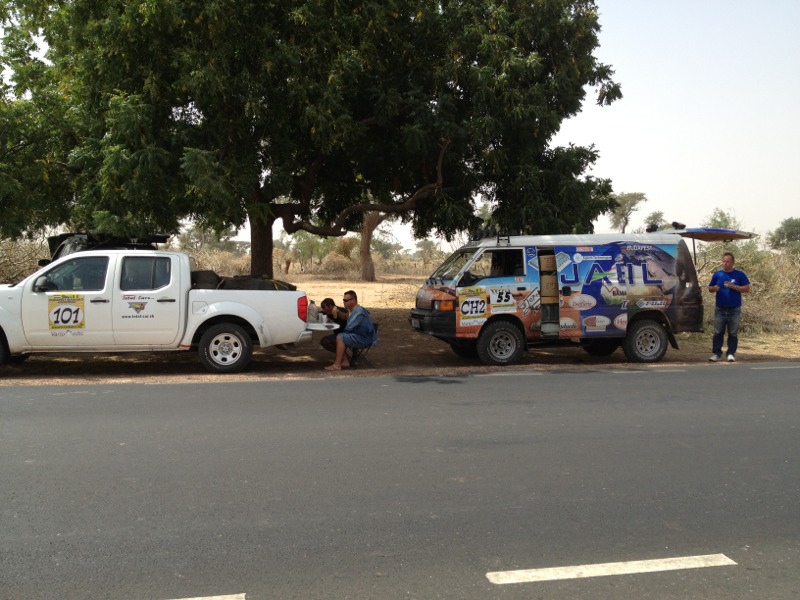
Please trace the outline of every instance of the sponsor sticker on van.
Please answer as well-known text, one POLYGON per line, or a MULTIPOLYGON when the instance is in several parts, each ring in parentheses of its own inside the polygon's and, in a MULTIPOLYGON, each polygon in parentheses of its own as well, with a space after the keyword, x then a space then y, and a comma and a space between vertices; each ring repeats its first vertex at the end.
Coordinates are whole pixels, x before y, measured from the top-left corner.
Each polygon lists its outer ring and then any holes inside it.
POLYGON ((585 294, 577 294, 569 298, 568 303, 570 307, 580 311, 588 310, 595 307, 598 301, 592 296, 585 294))

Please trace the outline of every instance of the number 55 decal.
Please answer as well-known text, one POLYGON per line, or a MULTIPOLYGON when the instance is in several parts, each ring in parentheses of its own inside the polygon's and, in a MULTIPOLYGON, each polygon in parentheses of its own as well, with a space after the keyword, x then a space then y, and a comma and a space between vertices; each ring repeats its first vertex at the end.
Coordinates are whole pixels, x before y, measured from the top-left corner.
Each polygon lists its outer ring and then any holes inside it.
POLYGON ((49 329, 81 329, 85 328, 85 301, 84 296, 75 294, 63 294, 51 296, 48 300, 49 320, 49 329))

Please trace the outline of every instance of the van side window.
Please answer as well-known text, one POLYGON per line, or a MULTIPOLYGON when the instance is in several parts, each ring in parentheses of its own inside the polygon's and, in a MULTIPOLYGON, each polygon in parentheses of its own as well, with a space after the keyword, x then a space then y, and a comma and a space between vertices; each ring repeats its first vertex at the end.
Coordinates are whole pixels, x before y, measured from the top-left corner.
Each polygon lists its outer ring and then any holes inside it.
POLYGON ((521 276, 525 274, 524 261, 524 254, 522 249, 495 249, 486 251, 470 269, 473 274, 479 278, 490 277, 508 277, 521 276))
POLYGON ((123 260, 120 284, 120 289, 124 291, 141 290, 156 290, 169 285, 171 277, 171 262, 169 257, 125 257, 123 260))

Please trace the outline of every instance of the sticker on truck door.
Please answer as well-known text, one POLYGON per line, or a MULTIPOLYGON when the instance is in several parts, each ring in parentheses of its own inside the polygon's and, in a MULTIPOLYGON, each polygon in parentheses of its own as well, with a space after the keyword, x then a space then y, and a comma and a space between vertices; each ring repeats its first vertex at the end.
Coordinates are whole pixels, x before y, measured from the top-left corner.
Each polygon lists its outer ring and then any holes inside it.
POLYGON ((48 297, 49 328, 52 329, 85 329, 85 296, 77 294, 59 294, 48 297))

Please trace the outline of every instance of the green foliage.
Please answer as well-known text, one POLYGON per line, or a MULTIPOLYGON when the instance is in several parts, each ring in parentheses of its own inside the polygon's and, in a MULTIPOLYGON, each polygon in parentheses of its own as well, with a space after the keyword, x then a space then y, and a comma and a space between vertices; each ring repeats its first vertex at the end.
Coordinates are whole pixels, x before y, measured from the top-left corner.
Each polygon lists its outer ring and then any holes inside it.
POLYGON ((388 260, 399 257, 403 250, 403 246, 392 239, 381 235, 377 235, 372 239, 371 246, 371 251, 388 260))
POLYGON ((659 230, 668 228, 670 225, 665 219, 663 211, 655 211, 646 216, 645 222, 647 226, 655 226, 659 230))
POLYGON ((489 3, 480 0, 452 3, 412 0, 340 2, 256 0, 212 0, 76 0, 69 2, 10 1, 12 45, 2 58, 21 78, 4 113, 17 111, 11 142, 1 160, 3 199, 14 212, 9 231, 25 229, 27 213, 47 222, 69 219, 89 229, 102 219, 119 234, 149 230, 176 231, 181 219, 190 218, 215 229, 282 220, 285 230, 336 236, 359 229, 362 211, 408 212, 418 237, 434 232, 448 239, 475 225, 473 198, 479 193, 495 204, 494 220, 503 227, 550 233, 591 231, 593 219, 613 206, 610 183, 586 175, 598 157, 594 147, 549 148, 563 120, 579 112, 588 86, 595 86, 599 105, 622 97, 611 69, 594 58, 600 28, 594 0, 489 3), (51 66, 31 60, 31 32, 44 32, 51 66), (23 141, 29 156, 8 154, 23 141), (368 197, 381 199, 377 207, 363 204, 368 197), (30 89, 32 106, 24 106, 25 91, 30 89), (39 190, 30 201, 24 198, 29 189, 39 190), (14 170, 28 161, 31 172, 14 170))
POLYGON ((769 242, 771 247, 777 249, 787 248, 794 250, 800 250, 800 218, 787 218, 781 222, 781 225, 769 235, 769 242))

